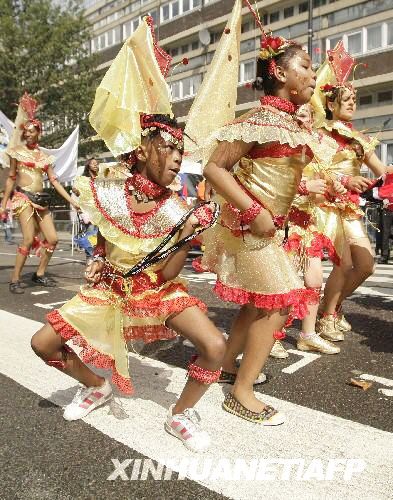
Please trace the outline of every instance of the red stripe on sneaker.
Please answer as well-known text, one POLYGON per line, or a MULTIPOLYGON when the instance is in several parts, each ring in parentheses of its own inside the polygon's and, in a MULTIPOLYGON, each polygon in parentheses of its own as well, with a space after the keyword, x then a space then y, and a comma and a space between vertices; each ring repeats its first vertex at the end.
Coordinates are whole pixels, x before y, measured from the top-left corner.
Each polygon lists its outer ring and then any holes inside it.
POLYGON ((94 404, 93 403, 94 401, 90 399, 86 398, 84 401, 84 403, 88 403, 88 405, 94 404))
POLYGON ((183 434, 187 433, 187 430, 184 426, 180 431, 181 434, 183 434))
POLYGON ((102 397, 103 395, 103 393, 99 392, 95 392, 90 395, 98 399, 102 397))

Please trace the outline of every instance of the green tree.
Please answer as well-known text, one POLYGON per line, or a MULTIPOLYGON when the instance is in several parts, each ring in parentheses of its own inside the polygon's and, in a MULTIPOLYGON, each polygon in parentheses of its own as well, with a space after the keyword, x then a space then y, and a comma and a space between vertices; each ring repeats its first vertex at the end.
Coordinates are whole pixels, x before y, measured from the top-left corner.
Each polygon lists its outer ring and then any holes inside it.
MULTIPOLYGON (((89 53, 88 44, 91 35, 89 23, 84 16, 81 1, 69 0, 56 5, 50 0, 0 0, 0 109, 11 119, 15 118, 17 109, 16 104, 25 90, 32 94, 40 103, 38 117, 44 124, 44 133, 42 144, 49 147, 59 147, 76 125, 80 125, 81 139, 91 136, 95 133, 88 122, 88 113, 93 103, 95 89, 98 84, 98 76, 95 70, 97 58, 89 53)), ((81 145, 80 155, 84 156, 102 149, 102 142, 88 142, 81 145)))

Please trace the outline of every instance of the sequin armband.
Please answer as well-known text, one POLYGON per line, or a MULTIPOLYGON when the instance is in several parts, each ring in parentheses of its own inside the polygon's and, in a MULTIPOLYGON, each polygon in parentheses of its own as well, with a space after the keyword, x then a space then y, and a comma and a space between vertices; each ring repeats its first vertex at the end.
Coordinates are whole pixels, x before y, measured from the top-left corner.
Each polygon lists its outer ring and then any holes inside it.
POLYGON ((251 206, 240 214, 240 221, 241 225, 248 225, 253 221, 254 221, 257 216, 261 211, 263 207, 258 202, 254 200, 251 206))
POLYGON ((93 255, 95 257, 103 257, 103 259, 106 255, 105 245, 97 245, 94 250, 93 255))
POLYGON ((348 188, 348 185, 351 179, 351 177, 347 175, 340 174, 337 176, 339 181, 342 185, 343 187, 348 188))
POLYGON ((195 216, 198 220, 199 225, 203 227, 207 227, 211 223, 213 216, 213 212, 209 206, 204 205, 196 209, 194 213, 195 216))
POLYGON ((304 196, 309 195, 310 193, 307 187, 306 182, 305 180, 302 180, 299 184, 297 192, 301 195, 304 196))

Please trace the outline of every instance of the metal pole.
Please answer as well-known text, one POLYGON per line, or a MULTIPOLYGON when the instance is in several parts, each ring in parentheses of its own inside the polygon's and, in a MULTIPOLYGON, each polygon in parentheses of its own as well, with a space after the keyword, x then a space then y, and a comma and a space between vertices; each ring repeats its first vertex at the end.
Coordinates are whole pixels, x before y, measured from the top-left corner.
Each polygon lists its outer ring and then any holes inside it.
POLYGON ((313 0, 308 0, 308 49, 308 53, 312 59, 312 49, 313 29, 313 0))

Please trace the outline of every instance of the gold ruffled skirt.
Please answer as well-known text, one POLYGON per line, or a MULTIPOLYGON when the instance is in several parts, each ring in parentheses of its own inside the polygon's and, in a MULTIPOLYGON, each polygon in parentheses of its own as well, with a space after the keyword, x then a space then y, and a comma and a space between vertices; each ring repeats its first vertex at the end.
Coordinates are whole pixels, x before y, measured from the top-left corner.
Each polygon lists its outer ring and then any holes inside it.
POLYGON ((177 334, 165 325, 166 320, 173 315, 178 314, 189 307, 196 306, 203 310, 207 309, 204 304, 196 298, 189 296, 184 285, 181 281, 170 281, 158 288, 145 291, 141 293, 130 293, 123 297, 109 288, 105 289, 100 285, 92 287, 82 286, 79 293, 60 308, 49 313, 47 319, 56 332, 64 338, 82 347, 81 357, 84 362, 92 364, 97 367, 112 370, 112 381, 122 392, 129 393, 133 392, 128 366, 127 343, 136 340, 140 340, 147 343, 157 340, 173 338, 177 334))

